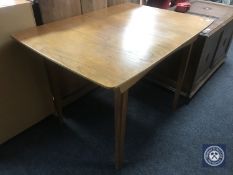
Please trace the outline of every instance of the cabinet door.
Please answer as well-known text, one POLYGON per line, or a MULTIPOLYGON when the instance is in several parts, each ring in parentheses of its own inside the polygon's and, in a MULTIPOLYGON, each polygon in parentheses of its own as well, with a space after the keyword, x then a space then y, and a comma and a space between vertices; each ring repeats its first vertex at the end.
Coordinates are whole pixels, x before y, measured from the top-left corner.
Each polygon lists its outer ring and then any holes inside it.
POLYGON ((220 61, 224 59, 226 55, 230 44, 232 39, 233 27, 233 22, 225 26, 221 34, 221 37, 218 44, 218 48, 216 52, 215 56, 212 63, 212 66, 214 66, 220 62, 220 61))
POLYGON ((193 81, 197 82, 200 81, 204 76, 205 78, 206 72, 207 74, 209 70, 210 71, 212 61, 214 57, 216 50, 218 42, 219 39, 221 35, 221 31, 220 31, 209 37, 202 36, 205 43, 202 52, 198 66, 195 77, 195 80, 193 81))

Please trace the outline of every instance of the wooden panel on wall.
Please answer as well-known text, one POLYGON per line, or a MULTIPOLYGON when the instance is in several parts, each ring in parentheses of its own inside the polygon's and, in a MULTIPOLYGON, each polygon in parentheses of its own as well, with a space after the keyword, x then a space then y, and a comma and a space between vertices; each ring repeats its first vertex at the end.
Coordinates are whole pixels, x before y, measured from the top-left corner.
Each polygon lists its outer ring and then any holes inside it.
MULTIPOLYGON (((106 0, 109 2, 107 3, 108 5, 109 6, 115 5, 123 3, 128 2, 139 4, 140 2, 140 0, 106 0)), ((145 5, 145 0, 141 0, 143 4, 144 3, 145 5)))
POLYGON ((145 1, 147 0, 128 0, 128 2, 130 2, 138 4, 141 2, 141 3, 145 4, 145 1))
POLYGON ((39 0, 39 3, 42 15, 43 22, 46 23, 69 17, 70 17, 82 14, 81 13, 81 7, 80 0, 39 0))
POLYGON ((110 6, 115 5, 122 3, 130 1, 128 0, 108 0, 108 4, 106 5, 110 6))
POLYGON ((82 8, 82 12, 85 13, 93 11, 107 7, 107 0, 81 0, 82 8))

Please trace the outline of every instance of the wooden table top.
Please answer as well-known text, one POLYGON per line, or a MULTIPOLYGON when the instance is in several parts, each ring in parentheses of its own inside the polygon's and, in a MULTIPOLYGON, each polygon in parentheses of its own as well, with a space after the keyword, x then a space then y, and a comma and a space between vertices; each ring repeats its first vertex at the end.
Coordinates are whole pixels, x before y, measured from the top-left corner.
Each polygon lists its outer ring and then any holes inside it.
POLYGON ((130 3, 126 3, 93 12, 48 24, 23 31, 13 35, 16 40, 48 59, 93 82, 105 88, 120 88, 122 92, 134 84, 152 68, 167 56, 181 47, 186 43, 196 36, 213 21, 206 18, 169 11, 130 3))

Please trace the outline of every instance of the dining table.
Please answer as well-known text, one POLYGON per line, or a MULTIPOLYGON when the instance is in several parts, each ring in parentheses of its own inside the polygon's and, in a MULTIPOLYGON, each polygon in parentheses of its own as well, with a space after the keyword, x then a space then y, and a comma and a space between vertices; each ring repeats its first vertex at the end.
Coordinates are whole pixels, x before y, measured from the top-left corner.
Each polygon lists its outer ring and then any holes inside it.
MULTIPOLYGON (((207 17, 195 16, 141 5, 132 3, 125 3, 109 7, 82 15, 76 16, 39 26, 30 28, 11 35, 16 41, 42 56, 41 58, 57 66, 60 66, 87 80, 106 89, 110 89, 114 92, 115 140, 115 167, 118 169, 122 167, 124 158, 124 148, 128 102, 128 93, 130 89, 160 63, 178 50, 182 51, 182 61, 180 65, 179 75, 176 84, 176 88, 173 103, 173 108, 175 109, 180 96, 184 78, 189 60, 193 44, 197 38, 199 33, 211 24, 214 20, 207 17)), ((61 105, 55 91, 56 86, 52 82, 51 89, 58 114, 62 115, 61 105)), ((53 81, 53 77, 50 77, 49 81, 53 81)))

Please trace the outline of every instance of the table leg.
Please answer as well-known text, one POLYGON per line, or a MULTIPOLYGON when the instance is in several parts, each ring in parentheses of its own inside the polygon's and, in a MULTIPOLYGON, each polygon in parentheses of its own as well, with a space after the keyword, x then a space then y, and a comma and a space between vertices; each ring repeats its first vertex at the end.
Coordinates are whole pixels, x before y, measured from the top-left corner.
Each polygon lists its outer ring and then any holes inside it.
POLYGON ((182 59, 180 67, 180 69, 176 86, 175 94, 173 102, 173 110, 174 112, 177 108, 177 104, 178 106, 179 99, 183 85, 184 80, 188 66, 190 58, 193 45, 194 44, 189 44, 191 45, 186 46, 183 51, 182 55, 182 59))
POLYGON ((44 62, 47 74, 50 87, 50 91, 51 91, 53 97, 53 101, 56 114, 60 121, 63 121, 63 115, 62 104, 61 95, 60 93, 58 79, 56 78, 60 75, 58 75, 59 69, 58 65, 56 65, 53 63, 46 60, 44 60, 44 62))
POLYGON ((116 169, 120 169, 122 166, 124 158, 124 144, 126 125, 126 119, 128 104, 128 91, 127 91, 123 93, 118 89, 115 92, 115 150, 116 158, 115 156, 116 162, 115 163, 116 169))

